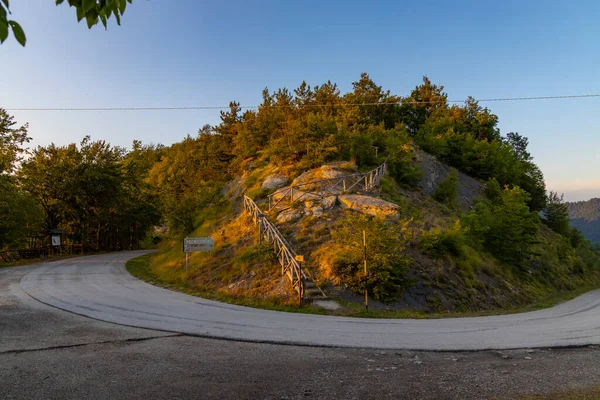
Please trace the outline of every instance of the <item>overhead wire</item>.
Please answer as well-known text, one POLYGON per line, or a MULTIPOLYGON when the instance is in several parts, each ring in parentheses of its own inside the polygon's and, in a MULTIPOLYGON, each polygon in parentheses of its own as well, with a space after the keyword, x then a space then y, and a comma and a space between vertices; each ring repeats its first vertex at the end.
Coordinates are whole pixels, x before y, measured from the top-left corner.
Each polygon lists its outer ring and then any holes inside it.
MULTIPOLYGON (((13 112, 16 111, 179 111, 210 110, 223 110, 230 109, 229 105, 227 106, 204 106, 160 107, 90 107, 80 108, 74 107, 62 108, 58 107, 48 108, 5 108, 5 110, 13 112)), ((282 105, 238 105, 239 109, 280 108, 298 107, 307 108, 347 107, 358 106, 375 106, 400 105, 407 100, 413 104, 429 104, 452 103, 464 103, 468 100, 449 100, 421 101, 413 100, 409 97, 395 102, 348 103, 320 104, 316 104, 300 105, 296 104, 282 105)), ((496 102, 519 101, 545 100, 558 99, 593 98, 600 97, 600 94, 582 94, 578 95, 541 96, 531 97, 493 98, 476 99, 472 99, 477 102, 496 102)))

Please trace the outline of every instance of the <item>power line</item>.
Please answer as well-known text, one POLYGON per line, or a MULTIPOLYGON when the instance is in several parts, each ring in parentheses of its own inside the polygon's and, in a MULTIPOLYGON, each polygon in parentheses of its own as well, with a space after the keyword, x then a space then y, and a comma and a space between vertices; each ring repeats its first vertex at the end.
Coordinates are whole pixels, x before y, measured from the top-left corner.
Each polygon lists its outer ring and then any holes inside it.
MULTIPOLYGON (((192 106, 188 107, 111 107, 89 108, 6 108, 7 111, 183 111, 206 110, 225 110, 231 108, 228 106, 192 106)), ((482 99, 474 99, 478 102, 493 102, 516 101, 546 100, 557 99, 591 98, 600 97, 600 94, 584 94, 580 95, 543 96, 533 97, 494 98, 482 99)), ((410 100, 410 98, 405 98, 398 102, 353 103, 325 104, 313 104, 299 106, 303 108, 317 108, 340 107, 363 106, 375 106, 400 105, 403 101, 410 100)), ((297 103, 288 105, 261 105, 239 106, 240 109, 277 108, 281 108, 298 107, 297 103)), ((449 100, 427 101, 417 101, 413 100, 412 104, 428 104, 451 103, 463 103, 467 100, 449 100)))

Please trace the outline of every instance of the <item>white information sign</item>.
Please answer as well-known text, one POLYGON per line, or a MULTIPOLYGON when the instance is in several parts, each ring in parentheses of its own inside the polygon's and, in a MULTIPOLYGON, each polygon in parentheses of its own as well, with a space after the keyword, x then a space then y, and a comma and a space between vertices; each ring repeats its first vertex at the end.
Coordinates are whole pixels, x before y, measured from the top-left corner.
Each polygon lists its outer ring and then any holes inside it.
POLYGON ((60 235, 52 235, 51 238, 52 246, 60 246, 61 244, 60 235))
POLYGON ((187 253, 191 252, 214 251, 214 241, 212 237, 188 237, 184 239, 183 247, 183 251, 187 253))

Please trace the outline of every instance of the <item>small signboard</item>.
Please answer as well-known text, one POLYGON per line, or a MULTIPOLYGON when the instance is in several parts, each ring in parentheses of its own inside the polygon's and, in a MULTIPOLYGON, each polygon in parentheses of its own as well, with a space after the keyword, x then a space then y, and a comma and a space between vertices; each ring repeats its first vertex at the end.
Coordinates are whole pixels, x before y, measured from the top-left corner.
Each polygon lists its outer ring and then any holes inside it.
POLYGON ((183 251, 187 253, 190 252, 199 252, 206 251, 206 252, 214 250, 214 241, 212 237, 188 237, 184 239, 183 247, 183 251))
POLYGON ((52 234, 51 239, 52 246, 61 246, 61 244, 60 235, 53 235, 52 234))
POLYGON ((189 252, 209 252, 214 250, 214 241, 212 237, 185 237, 183 243, 183 250, 186 256, 186 273, 189 269, 188 265, 189 263, 189 252))

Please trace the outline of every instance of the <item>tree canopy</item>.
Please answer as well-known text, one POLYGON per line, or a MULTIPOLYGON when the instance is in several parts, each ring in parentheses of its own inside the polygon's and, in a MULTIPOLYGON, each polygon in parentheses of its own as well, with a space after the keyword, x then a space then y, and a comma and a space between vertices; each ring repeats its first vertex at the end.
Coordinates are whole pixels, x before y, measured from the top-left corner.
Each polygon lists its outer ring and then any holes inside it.
POLYGON ((375 83, 368 74, 362 73, 348 93, 342 93, 336 84, 329 81, 312 86, 303 81, 296 89, 262 90, 262 102, 256 110, 244 110, 238 102, 232 101, 228 109, 221 112, 221 121, 217 126, 201 126, 198 133, 170 146, 146 145, 136 140, 129 151, 86 136, 80 143, 58 146, 53 144, 35 149, 23 160, 28 139, 27 124, 19 127, 7 112, 0 109, 0 171, 5 187, 29 200, 20 202, 26 207, 38 209, 45 229, 65 229, 71 239, 98 248, 129 248, 137 246, 152 226, 163 223, 176 233, 189 234, 202 222, 198 215, 201 210, 221 204, 223 186, 235 177, 246 174, 257 159, 266 160, 275 167, 298 172, 336 160, 354 160, 361 169, 376 165, 387 158, 391 176, 406 187, 414 186, 420 179, 420 171, 414 166, 415 148, 419 146, 453 168, 449 178, 437 193, 437 199, 451 205, 456 199, 456 180, 458 171, 488 183, 488 199, 477 206, 469 223, 489 249, 508 243, 506 237, 518 228, 523 240, 514 242, 516 255, 524 252, 521 246, 531 242, 538 212, 545 209, 548 224, 561 234, 570 235, 564 227, 564 211, 557 198, 546 195, 544 178, 528 150, 528 139, 518 133, 511 132, 503 136, 499 130, 497 116, 470 97, 461 105, 449 105, 443 86, 436 85, 427 77, 406 97, 394 94, 375 83), (489 232, 481 230, 484 225, 491 228, 489 232))

